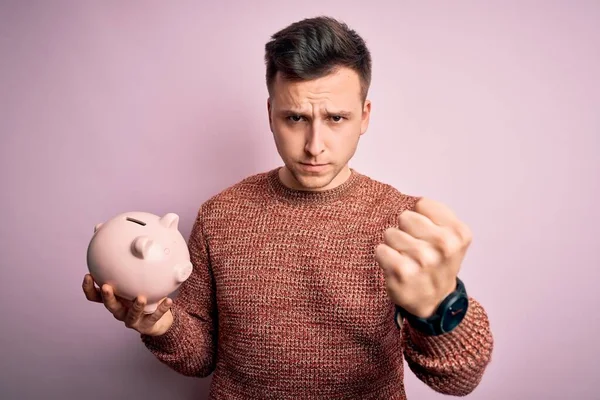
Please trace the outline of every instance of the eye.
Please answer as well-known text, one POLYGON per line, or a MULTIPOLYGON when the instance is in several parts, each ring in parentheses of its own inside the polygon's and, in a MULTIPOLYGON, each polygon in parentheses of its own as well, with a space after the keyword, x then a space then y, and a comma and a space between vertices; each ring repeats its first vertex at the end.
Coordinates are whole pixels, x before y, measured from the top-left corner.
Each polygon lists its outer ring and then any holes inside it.
POLYGON ((339 122, 343 120, 344 118, 344 117, 337 115, 333 115, 335 116, 331 116, 331 119, 335 122, 339 122))
POLYGON ((299 115, 291 115, 287 117, 287 119, 293 122, 299 122, 301 121, 303 117, 299 115))

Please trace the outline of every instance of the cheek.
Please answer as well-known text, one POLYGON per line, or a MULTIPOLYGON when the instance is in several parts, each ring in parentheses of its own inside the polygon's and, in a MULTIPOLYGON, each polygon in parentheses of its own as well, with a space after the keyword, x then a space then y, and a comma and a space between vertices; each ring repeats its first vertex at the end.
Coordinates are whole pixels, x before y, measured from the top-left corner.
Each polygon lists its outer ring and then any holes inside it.
POLYGON ((279 123, 274 126, 274 136, 282 145, 287 146, 294 146, 303 141, 303 135, 300 130, 291 127, 284 123, 279 123))
POLYGON ((360 123, 356 124, 348 124, 345 126, 333 131, 329 141, 329 148, 336 151, 340 153, 348 153, 352 151, 356 146, 358 140, 360 136, 360 123))
POLYGON ((284 127, 278 126, 274 126, 273 133, 274 139, 277 147, 280 153, 291 154, 297 151, 299 135, 296 135, 288 129, 284 127))

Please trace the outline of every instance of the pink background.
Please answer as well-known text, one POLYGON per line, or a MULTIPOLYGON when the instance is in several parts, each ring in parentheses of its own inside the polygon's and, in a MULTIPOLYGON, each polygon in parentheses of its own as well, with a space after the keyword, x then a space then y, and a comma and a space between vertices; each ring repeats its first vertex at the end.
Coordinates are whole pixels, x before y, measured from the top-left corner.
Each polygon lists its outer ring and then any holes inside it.
MULTIPOLYGON (((476 236, 461 273, 469 291, 488 308, 496 341, 494 358, 481 384, 469 399, 599 399, 599 283, 600 191, 600 3, 594 1, 398 2, 384 1, 220 2, 142 2, 12 1, 0 4, 0 171, 1 187, 0 395, 1 399, 82 398, 205 399, 210 380, 180 377, 152 357, 134 333, 112 318, 101 305, 88 303, 81 292, 86 248, 95 224, 117 213, 135 209, 158 213, 179 212, 186 238, 199 205, 210 196, 248 175, 280 165, 267 124, 263 47, 271 34, 295 20, 324 13, 345 20, 368 41, 374 61, 372 124, 350 166, 410 194, 425 195, 447 203, 469 224, 476 236)), ((406 387, 410 399, 443 399, 407 372, 406 387)))

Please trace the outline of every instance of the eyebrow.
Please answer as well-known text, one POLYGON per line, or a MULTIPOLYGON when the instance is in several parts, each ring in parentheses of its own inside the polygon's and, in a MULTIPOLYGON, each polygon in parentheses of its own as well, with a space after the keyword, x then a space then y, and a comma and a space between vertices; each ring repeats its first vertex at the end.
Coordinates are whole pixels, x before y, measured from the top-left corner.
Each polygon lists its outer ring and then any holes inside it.
MULTIPOLYGON (((340 116, 345 117, 347 118, 352 116, 354 114, 350 111, 342 110, 334 110, 332 111, 326 110, 324 115, 331 116, 340 116)), ((278 112, 278 114, 283 115, 295 115, 304 116, 308 114, 296 109, 283 109, 278 112)))

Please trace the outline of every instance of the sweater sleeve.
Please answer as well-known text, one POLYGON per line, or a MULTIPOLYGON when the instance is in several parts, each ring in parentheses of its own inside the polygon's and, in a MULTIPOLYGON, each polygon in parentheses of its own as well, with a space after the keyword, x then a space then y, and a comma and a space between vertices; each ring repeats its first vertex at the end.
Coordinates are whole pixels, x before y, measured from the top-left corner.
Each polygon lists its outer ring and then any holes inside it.
POLYGON ((171 310, 173 317, 173 323, 167 332, 159 336, 141 335, 141 339, 147 348, 162 362, 176 371, 186 376, 207 377, 214 371, 217 351, 217 318, 214 280, 210 266, 207 247, 199 216, 194 223, 188 244, 193 270, 189 278, 180 286, 178 295, 174 298, 171 310))
POLYGON ((470 394, 479 384, 486 368, 490 362, 493 348, 493 338, 488 317, 483 306, 470 296, 468 309, 465 317, 455 329, 445 334, 434 336, 424 334, 412 328, 406 320, 403 321, 402 338, 405 358, 410 368, 420 380, 437 392, 449 395, 462 396, 470 394))

